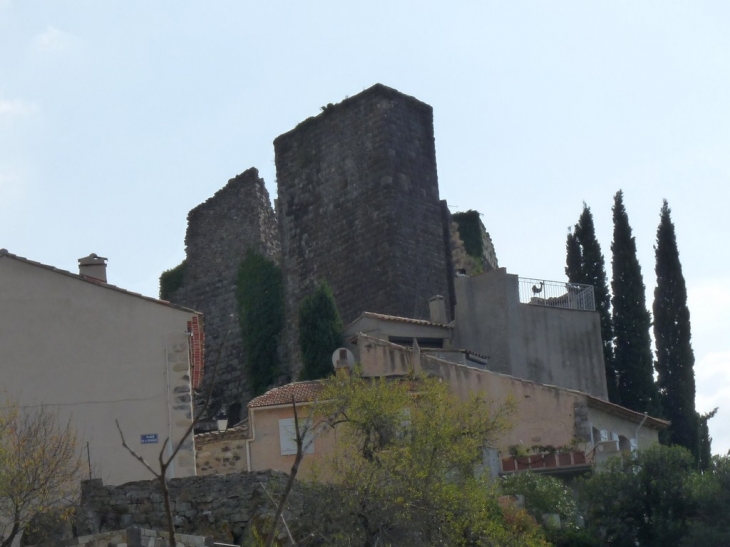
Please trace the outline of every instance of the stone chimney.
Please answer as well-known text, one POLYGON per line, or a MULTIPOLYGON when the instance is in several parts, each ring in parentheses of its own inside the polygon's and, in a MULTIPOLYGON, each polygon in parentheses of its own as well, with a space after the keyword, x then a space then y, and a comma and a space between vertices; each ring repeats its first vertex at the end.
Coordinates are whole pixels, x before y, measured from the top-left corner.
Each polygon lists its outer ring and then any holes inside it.
POLYGON ((100 257, 94 253, 92 253, 86 257, 78 259, 79 267, 79 275, 94 280, 100 281, 106 283, 107 281, 106 269, 107 265, 107 258, 100 257))
POLYGON ((448 322, 444 297, 440 295, 436 295, 429 299, 430 320, 432 323, 443 324, 447 324, 448 322))

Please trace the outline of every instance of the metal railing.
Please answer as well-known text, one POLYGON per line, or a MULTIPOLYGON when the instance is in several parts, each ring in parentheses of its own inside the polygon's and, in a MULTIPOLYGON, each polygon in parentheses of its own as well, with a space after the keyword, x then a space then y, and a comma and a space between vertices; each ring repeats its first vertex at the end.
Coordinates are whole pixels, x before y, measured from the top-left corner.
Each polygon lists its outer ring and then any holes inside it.
POLYGON ((521 303, 549 307, 589 311, 595 311, 594 286, 575 283, 551 281, 519 277, 519 294, 521 303))

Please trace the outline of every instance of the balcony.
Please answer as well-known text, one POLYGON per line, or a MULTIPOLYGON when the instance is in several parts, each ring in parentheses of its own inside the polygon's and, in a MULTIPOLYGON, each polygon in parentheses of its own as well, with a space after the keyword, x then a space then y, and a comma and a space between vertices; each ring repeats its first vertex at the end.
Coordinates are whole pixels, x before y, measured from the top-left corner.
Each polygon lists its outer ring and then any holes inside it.
POLYGON ((523 456, 513 456, 501 459, 501 470, 503 474, 524 471, 541 471, 548 472, 552 471, 556 472, 575 469, 590 466, 593 462, 592 454, 586 454, 586 452, 581 450, 572 450, 574 451, 535 454, 523 456))
POLYGON ((586 311, 595 311, 594 286, 575 283, 551 281, 518 277, 520 303, 539 306, 586 311))

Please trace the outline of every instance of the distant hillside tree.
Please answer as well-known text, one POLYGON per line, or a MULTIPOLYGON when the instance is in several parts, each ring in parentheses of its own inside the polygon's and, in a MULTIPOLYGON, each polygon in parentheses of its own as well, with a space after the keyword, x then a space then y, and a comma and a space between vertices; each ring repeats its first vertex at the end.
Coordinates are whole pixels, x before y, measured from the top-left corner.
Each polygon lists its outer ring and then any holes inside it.
POLYGON ((657 235, 657 242, 655 247, 657 284, 654 295, 654 334, 656 346, 656 366, 660 400, 664 417, 671 421, 666 442, 686 447, 697 459, 699 448, 699 419, 695 407, 694 355, 691 344, 690 314, 687 305, 687 290, 679 258, 674 225, 671 220, 669 204, 664 199, 657 235))
POLYGON ((246 369, 254 395, 261 394, 274 383, 280 372, 278 349, 279 342, 284 325, 283 282, 281 269, 272 261, 259 252, 249 249, 239 268, 237 284, 237 299, 240 324, 246 356, 246 369))
POLYGON ((606 278, 604 257, 596 237, 592 214, 589 207, 584 202, 583 211, 572 233, 568 234, 566 245, 567 254, 566 259, 566 274, 570 282, 593 285, 596 310, 599 314, 608 393, 609 400, 613 402, 617 401, 617 388, 614 364, 613 342, 613 329, 610 308, 610 296, 606 278))
POLYGON ((316 288, 313 293, 302 300, 299 311, 299 342, 303 365, 300 375, 300 380, 312 380, 327 377, 333 373, 334 369, 331 361, 333 352, 342 345, 342 324, 331 289, 326 282, 322 282, 316 288))
POLYGON ((646 306, 645 287, 636 252, 636 246, 623 200, 623 191, 617 191, 614 200, 613 215, 614 229, 612 246, 612 302, 614 338, 614 358, 618 387, 618 403, 635 411, 656 414, 657 394, 653 374, 653 360, 650 335, 651 319, 646 306))

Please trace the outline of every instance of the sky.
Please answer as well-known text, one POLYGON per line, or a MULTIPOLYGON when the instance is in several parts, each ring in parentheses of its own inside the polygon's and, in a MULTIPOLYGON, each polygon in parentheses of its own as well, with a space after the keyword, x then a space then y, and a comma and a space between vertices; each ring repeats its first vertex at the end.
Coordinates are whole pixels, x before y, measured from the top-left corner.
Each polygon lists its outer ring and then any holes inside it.
POLYGON ((591 208, 610 277, 613 195, 622 188, 651 306, 655 278, 653 249, 663 198, 671 205, 689 297, 699 412, 721 408, 710 424, 714 453, 730 451, 730 261, 727 215, 730 191, 730 3, 723 1, 555 1, 318 1, 306 2, 70 0, 0 0, 0 245, 14 254, 76 272, 77 259, 92 252, 109 258, 109 283, 156 297, 159 274, 183 260, 187 212, 246 169, 257 167, 273 199, 276 193, 273 140, 325 106, 381 82, 433 106, 440 192, 453 212, 477 209, 492 238, 500 265, 521 276, 563 281, 567 229, 577 222, 584 200, 591 208))

